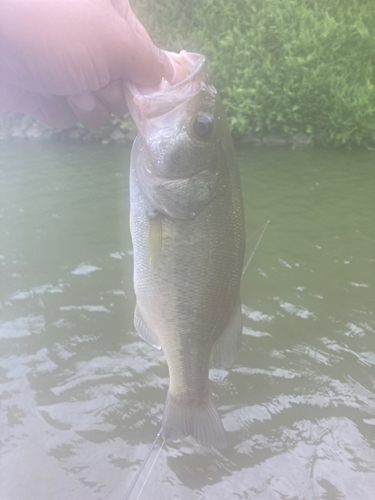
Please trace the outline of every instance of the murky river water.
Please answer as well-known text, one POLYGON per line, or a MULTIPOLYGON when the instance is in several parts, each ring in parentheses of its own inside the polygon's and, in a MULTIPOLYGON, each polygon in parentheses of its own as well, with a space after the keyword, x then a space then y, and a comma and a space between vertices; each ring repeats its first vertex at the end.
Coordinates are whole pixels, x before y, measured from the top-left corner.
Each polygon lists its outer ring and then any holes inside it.
MULTIPOLYGON (((249 257, 268 219, 269 225, 242 281, 244 336, 240 354, 232 369, 212 371, 212 390, 227 433, 228 449, 212 454, 177 444, 160 449, 161 439, 130 498, 150 499, 347 500, 374 500, 375 491, 375 153, 279 150, 239 150, 247 224, 249 257), (149 470, 148 482, 140 489, 149 470)), ((164 356, 136 336, 133 324, 132 250, 128 224, 128 166, 130 151, 124 147, 7 144, 0 147, 0 369, 1 383, 0 444, 0 500, 122 500, 161 425, 161 418, 168 385, 168 372, 164 356)))

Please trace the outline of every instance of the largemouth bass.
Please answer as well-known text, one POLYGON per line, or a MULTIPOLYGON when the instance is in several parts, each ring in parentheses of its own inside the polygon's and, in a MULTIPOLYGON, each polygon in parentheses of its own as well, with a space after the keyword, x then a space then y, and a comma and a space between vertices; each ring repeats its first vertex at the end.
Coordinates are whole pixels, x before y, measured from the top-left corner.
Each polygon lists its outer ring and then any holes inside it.
POLYGON ((143 338, 157 348, 162 347, 169 367, 170 383, 164 410, 162 428, 165 441, 174 441, 190 436, 199 444, 208 447, 222 448, 226 446, 225 433, 209 387, 209 367, 229 367, 238 355, 242 332, 241 300, 239 292, 245 245, 244 217, 239 174, 230 133, 217 92, 206 74, 206 62, 203 55, 182 52, 174 55, 184 67, 188 76, 173 87, 164 82, 158 91, 143 95, 135 85, 129 83, 127 94, 128 105, 139 132, 132 149, 130 175, 131 228, 134 251, 134 285, 137 301, 134 318, 135 327, 143 338))

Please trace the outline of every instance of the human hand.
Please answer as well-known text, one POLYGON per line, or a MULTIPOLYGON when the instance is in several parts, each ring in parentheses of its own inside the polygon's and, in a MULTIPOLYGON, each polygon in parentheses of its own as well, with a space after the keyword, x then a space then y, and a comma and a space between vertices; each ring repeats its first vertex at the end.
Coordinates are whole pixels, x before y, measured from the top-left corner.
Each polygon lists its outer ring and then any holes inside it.
POLYGON ((107 121, 112 113, 122 116, 127 110, 123 89, 125 79, 142 85, 156 86, 163 76, 173 82, 179 78, 168 57, 152 43, 148 34, 131 9, 128 0, 2 0, 0 23, 0 42, 1 52, 0 75, 0 112, 15 111, 30 114, 56 128, 67 128, 79 122, 88 127, 98 127, 107 121))

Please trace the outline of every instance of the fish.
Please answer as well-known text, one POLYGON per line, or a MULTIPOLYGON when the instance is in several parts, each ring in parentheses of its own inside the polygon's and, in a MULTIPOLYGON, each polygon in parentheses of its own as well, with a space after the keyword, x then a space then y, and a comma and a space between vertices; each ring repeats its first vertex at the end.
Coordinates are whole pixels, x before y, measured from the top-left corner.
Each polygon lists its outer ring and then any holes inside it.
POLYGON ((179 54, 167 53, 183 64, 187 78, 173 86, 164 80, 158 89, 150 92, 129 82, 126 91, 127 104, 139 132, 132 146, 130 169, 130 222, 133 245, 134 267, 134 287, 136 298, 134 325, 140 336, 154 347, 163 349, 169 369, 169 387, 162 419, 162 432, 166 443, 191 438, 201 446, 219 449, 227 447, 225 431, 209 386, 209 368, 229 368, 239 353, 243 326, 241 308, 240 285, 245 249, 245 234, 244 215, 240 176, 231 135, 218 93, 207 75, 206 58, 202 55, 183 51, 179 54))

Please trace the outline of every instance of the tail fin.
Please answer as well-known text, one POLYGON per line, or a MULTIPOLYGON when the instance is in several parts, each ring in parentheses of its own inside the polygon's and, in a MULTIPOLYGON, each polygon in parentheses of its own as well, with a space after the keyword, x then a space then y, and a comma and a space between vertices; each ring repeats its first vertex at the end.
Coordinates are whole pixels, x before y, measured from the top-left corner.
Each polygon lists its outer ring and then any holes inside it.
POLYGON ((195 401, 190 399, 186 401, 181 398, 174 397, 168 392, 164 410, 162 427, 164 439, 168 442, 180 440, 190 436, 199 444, 205 447, 213 447, 217 449, 226 448, 227 444, 224 429, 216 407, 210 394, 203 398, 195 401))

